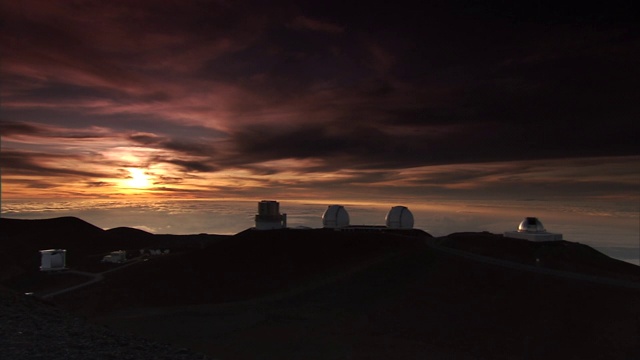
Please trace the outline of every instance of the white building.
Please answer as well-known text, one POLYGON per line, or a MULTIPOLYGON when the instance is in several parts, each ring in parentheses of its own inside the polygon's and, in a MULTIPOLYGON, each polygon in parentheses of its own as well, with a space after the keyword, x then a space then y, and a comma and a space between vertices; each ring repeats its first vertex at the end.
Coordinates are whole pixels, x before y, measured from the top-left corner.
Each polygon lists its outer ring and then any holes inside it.
POLYGON ((562 240, 562 234, 547 232, 540 220, 535 217, 526 217, 520 224, 517 231, 509 231, 504 233, 504 237, 523 239, 533 241, 557 241, 562 240))
POLYGON ((325 211, 322 216, 323 228, 331 228, 335 229, 348 227, 350 224, 350 219, 349 215, 344 206, 340 205, 330 205, 325 211))
POLYGON ((414 218, 412 213, 407 207, 403 206, 395 206, 390 209, 385 218, 385 221, 387 228, 394 229, 412 229, 414 225, 414 218))
POLYGON ((255 228, 259 230, 265 230, 286 228, 286 214, 280 214, 279 205, 278 201, 267 200, 263 200, 258 203, 258 213, 255 217, 255 228))
POLYGON ((41 262, 40 271, 47 271, 62 270, 66 268, 66 250, 62 249, 48 249, 46 250, 40 250, 41 256, 41 262))

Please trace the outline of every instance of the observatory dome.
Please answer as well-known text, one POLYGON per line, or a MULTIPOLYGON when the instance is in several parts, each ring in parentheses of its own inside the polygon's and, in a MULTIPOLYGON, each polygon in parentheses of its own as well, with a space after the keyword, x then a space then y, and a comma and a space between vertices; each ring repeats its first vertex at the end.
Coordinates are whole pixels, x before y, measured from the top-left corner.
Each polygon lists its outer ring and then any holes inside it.
POLYGON ((325 228, 338 228, 345 227, 349 226, 350 221, 349 214, 343 206, 339 205, 330 205, 327 209, 322 216, 323 226, 325 228))
POLYGON ((534 217, 527 217, 520 223, 518 228, 518 232, 544 232, 546 231, 543 225, 538 218, 534 217))
POLYGON ((386 227, 394 229, 412 229, 414 224, 414 218, 412 213, 407 207, 403 206, 393 206, 385 217, 386 227))

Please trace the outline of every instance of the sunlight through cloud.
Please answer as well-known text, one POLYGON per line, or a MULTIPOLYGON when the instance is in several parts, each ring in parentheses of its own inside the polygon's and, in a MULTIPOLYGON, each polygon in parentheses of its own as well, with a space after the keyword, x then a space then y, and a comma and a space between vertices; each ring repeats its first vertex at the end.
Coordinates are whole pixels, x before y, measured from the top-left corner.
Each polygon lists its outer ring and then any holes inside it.
POLYGON ((141 189, 149 188, 152 184, 152 182, 148 176, 143 169, 135 168, 127 168, 130 174, 130 178, 127 178, 126 185, 132 188, 141 189))

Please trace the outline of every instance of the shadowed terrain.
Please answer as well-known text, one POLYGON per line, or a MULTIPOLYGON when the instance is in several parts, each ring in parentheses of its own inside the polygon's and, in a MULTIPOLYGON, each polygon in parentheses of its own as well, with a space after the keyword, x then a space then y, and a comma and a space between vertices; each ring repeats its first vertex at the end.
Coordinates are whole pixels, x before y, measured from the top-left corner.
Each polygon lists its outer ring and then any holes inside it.
POLYGON ((110 330, 102 326, 92 324, 79 317, 61 310, 50 303, 31 297, 23 296, 0 286, 0 347, 3 359, 21 360, 48 359, 72 360, 77 359, 132 359, 200 360, 207 359, 202 355, 189 350, 110 330))
POLYGON ((100 271, 110 268, 99 263, 103 256, 114 250, 126 250, 135 254, 139 253, 139 249, 152 248, 173 248, 177 250, 201 247, 225 237, 221 235, 187 235, 183 236, 167 235, 154 235, 141 230, 123 227, 104 230, 75 217, 61 217, 52 219, 30 220, 0 218, 0 244, 3 250, 0 254, 0 282, 18 281, 32 276, 34 271, 40 267, 40 257, 39 250, 55 248, 67 249, 67 264, 75 270, 100 271))
POLYGON ((441 246, 512 262, 545 268, 613 278, 640 282, 640 267, 626 262, 613 259, 587 245, 566 241, 556 241, 534 242, 521 239, 507 238, 487 232, 483 233, 455 233, 438 239, 437 243, 441 246))
MULTIPOLYGON (((337 359, 500 358, 627 359, 640 357, 640 268, 608 257, 584 245, 568 242, 534 243, 487 233, 458 233, 435 239, 423 231, 369 231, 295 230, 245 231, 233 236, 201 239, 205 235, 181 236, 155 235, 122 229, 117 231, 141 237, 108 239, 102 230, 79 223, 95 240, 129 249, 162 245, 172 250, 169 255, 153 256, 105 274, 103 281, 50 299, 58 307, 86 317, 93 323, 108 325, 111 329, 199 351, 221 359, 280 359, 284 358, 337 359), (573 279, 535 271, 539 268, 621 281, 633 285, 626 287, 573 279), (483 257, 460 256, 445 249, 483 257), (495 259, 495 264, 481 260, 485 258, 495 259), (523 265, 522 270, 509 264, 523 265)), ((48 274, 40 279, 36 267, 4 282, 23 292, 30 284, 40 286, 66 274, 48 274)), ((84 249, 81 238, 67 244, 69 267, 73 267, 74 246, 84 249)), ((35 242, 33 236, 21 244, 25 250, 35 242)), ((44 237, 36 245, 59 248, 46 242, 44 237)))

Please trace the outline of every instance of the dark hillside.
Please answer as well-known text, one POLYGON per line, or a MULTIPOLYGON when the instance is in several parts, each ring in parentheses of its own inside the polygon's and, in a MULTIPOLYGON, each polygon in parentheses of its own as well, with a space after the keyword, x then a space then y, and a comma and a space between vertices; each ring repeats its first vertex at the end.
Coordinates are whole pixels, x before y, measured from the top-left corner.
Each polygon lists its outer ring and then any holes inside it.
MULTIPOLYGON (((111 246, 120 241, 133 247, 148 242, 148 248, 171 248, 170 254, 145 256, 123 265, 102 264, 113 271, 101 274, 98 281, 49 299, 60 308, 70 310, 109 327, 160 341, 204 352, 216 358, 239 359, 288 359, 292 358, 341 359, 544 359, 640 359, 640 289, 631 282, 638 278, 638 267, 609 258, 585 245, 565 241, 537 243, 486 233, 458 233, 436 239, 419 230, 410 231, 293 229, 263 231, 247 230, 234 236, 196 235, 152 235, 133 229, 117 228, 91 239, 69 236, 66 243, 78 262, 95 263, 104 244, 111 246), (617 281, 595 282, 590 275, 628 281, 622 286, 617 281), (561 276, 547 269, 569 271, 582 276, 561 276)), ((44 274, 31 278, 47 284, 54 291, 95 275, 82 273, 44 274)), ((25 237, 25 243, 16 242, 34 252, 35 237, 25 237)), ((70 234, 74 229, 63 227, 55 231, 70 234)))
POLYGON ((104 230, 75 217, 59 217, 59 218, 31 220, 0 218, 1 232, 4 237, 10 239, 14 238, 23 240, 46 241, 62 241, 68 243, 71 241, 81 239, 91 239, 101 236, 104 232, 104 230))
POLYGON ((133 228, 125 227, 116 227, 118 228, 113 228, 105 231, 104 237, 107 238, 119 240, 136 239, 147 239, 153 237, 153 234, 149 233, 145 231, 133 228))
POLYGON ((83 259, 98 244, 105 231, 80 219, 72 217, 63 217, 61 218, 34 220, 25 220, 0 218, 0 265, 0 281, 4 281, 31 273, 39 268, 40 262, 39 250, 53 248, 76 249, 83 259))
MULTIPOLYGON (((631 359, 640 357, 640 291, 614 288, 503 268, 435 252, 426 247, 416 247, 369 264, 356 271, 298 292, 284 292, 279 296, 243 302, 205 305, 180 309, 174 302, 169 308, 135 309, 101 317, 100 321, 112 327, 202 351, 217 357, 233 359, 287 359, 291 358, 338 359, 595 359, 631 359)), ((265 267, 270 276, 278 273, 265 267)))
POLYGON ((437 243, 446 247, 519 263, 552 269, 627 280, 640 282, 640 267, 611 258, 586 245, 567 241, 533 242, 521 239, 507 238, 500 235, 488 233, 455 233, 437 239, 437 243))
POLYGON ((247 231, 232 237, 225 238, 203 249, 157 257, 113 274, 103 281, 89 288, 61 296, 62 301, 76 309, 91 313, 108 311, 125 307, 167 306, 175 304, 192 304, 213 303, 244 300, 289 290, 347 272, 366 263, 401 252, 425 247, 423 239, 426 233, 419 237, 408 237, 391 235, 379 232, 365 233, 349 233, 324 230, 300 230, 284 229, 267 231, 247 231), (121 293, 127 293, 126 298, 120 297, 121 293))
MULTIPOLYGON (((19 281, 26 276, 31 276, 38 272, 40 264, 40 255, 39 250, 55 248, 67 249, 67 266, 77 270, 94 270, 95 266, 105 254, 115 250, 132 250, 137 253, 140 248, 145 248, 156 244, 154 235, 141 230, 123 227, 112 229, 106 231, 75 217, 62 217, 49 219, 29 220, 0 218, 0 274, 0 283, 10 281, 19 281)), ((174 242, 174 246, 180 245, 174 242)))
POLYGON ((118 333, 88 322, 38 299, 13 292, 0 286, 0 318, 2 322, 0 326, 0 348, 2 352, 1 359, 22 360, 47 359, 52 360, 87 359, 131 359, 200 360, 207 359, 202 355, 183 349, 177 348, 138 337, 118 333))

